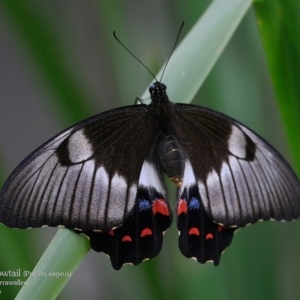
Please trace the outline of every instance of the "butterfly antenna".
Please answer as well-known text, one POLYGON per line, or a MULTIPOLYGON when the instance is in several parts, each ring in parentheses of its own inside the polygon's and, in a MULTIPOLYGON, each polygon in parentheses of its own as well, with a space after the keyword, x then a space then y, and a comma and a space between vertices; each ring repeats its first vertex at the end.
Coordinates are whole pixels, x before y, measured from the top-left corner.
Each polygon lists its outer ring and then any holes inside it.
POLYGON ((165 72, 166 68, 173 53, 177 45, 178 40, 181 32, 184 25, 184 22, 182 22, 181 26, 177 35, 177 36, 174 46, 168 59, 163 70, 162 75, 160 79, 160 83, 162 79, 165 72))
POLYGON ((113 34, 115 38, 123 47, 128 52, 138 61, 144 66, 153 77, 156 81, 158 81, 156 77, 155 76, 145 64, 130 51, 118 38, 116 35, 116 33, 114 30, 113 34))

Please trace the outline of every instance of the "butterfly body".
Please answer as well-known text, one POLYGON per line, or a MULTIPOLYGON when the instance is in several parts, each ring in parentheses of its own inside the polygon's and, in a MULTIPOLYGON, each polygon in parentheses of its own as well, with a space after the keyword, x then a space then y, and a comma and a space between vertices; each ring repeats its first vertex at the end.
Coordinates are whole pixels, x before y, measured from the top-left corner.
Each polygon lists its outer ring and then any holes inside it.
POLYGON ((256 134, 238 122, 217 112, 195 105, 173 103, 169 101, 164 83, 156 82, 150 87, 151 103, 124 107, 101 113, 69 128, 47 142, 31 154, 18 166, 5 183, 0 194, 0 221, 9 227, 22 228, 48 226, 63 226, 89 236, 92 249, 109 254, 114 269, 120 269, 124 263, 137 264, 158 254, 162 246, 163 234, 172 223, 172 214, 163 180, 164 171, 177 187, 176 219, 179 232, 179 246, 182 253, 201 262, 212 261, 217 265, 224 249, 230 244, 234 231, 239 227, 262 220, 291 220, 300 217, 300 183, 293 171, 276 150, 256 134))

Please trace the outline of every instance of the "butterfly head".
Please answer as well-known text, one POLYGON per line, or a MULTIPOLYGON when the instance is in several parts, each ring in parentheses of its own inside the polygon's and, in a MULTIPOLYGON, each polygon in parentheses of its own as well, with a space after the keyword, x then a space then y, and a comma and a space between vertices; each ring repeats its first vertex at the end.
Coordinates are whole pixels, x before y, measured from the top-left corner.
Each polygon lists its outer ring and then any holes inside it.
POLYGON ((149 91, 153 102, 169 102, 168 97, 166 92, 167 86, 163 83, 156 81, 149 87, 149 91))

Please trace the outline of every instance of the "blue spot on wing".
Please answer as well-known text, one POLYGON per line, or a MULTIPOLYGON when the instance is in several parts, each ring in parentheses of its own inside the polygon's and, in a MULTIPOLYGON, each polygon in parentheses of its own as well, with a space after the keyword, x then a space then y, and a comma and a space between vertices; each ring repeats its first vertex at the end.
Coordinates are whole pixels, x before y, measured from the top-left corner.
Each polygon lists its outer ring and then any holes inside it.
POLYGON ((151 209, 151 205, 149 201, 144 199, 142 200, 140 200, 138 206, 139 204, 139 211, 143 211, 151 209))
POLYGON ((192 197, 189 203, 188 208, 190 210, 195 210, 200 209, 200 202, 197 198, 193 197, 192 197))

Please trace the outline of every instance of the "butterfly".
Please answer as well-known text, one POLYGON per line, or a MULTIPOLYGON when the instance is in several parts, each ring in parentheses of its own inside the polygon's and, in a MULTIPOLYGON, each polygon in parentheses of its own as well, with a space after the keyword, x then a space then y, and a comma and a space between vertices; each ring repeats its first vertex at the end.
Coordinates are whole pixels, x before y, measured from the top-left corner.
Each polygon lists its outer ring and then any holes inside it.
POLYGON ((175 213, 179 235, 179 248, 183 255, 203 263, 211 261, 218 266, 221 254, 230 244, 237 228, 263 220, 275 219, 289 221, 300 217, 300 182, 291 168, 278 152, 251 130, 232 118, 207 108, 190 104, 172 103, 168 98, 165 84, 157 80, 149 88, 151 103, 127 106, 103 112, 74 125, 52 138, 23 160, 6 181, 0 193, 0 222, 12 228, 34 228, 44 226, 63 226, 88 236, 92 250, 105 253, 110 257, 113 268, 117 270, 127 263, 136 265, 157 255, 162 247, 163 235, 172 222, 172 212, 163 179, 164 172, 177 187, 177 198, 175 213))

